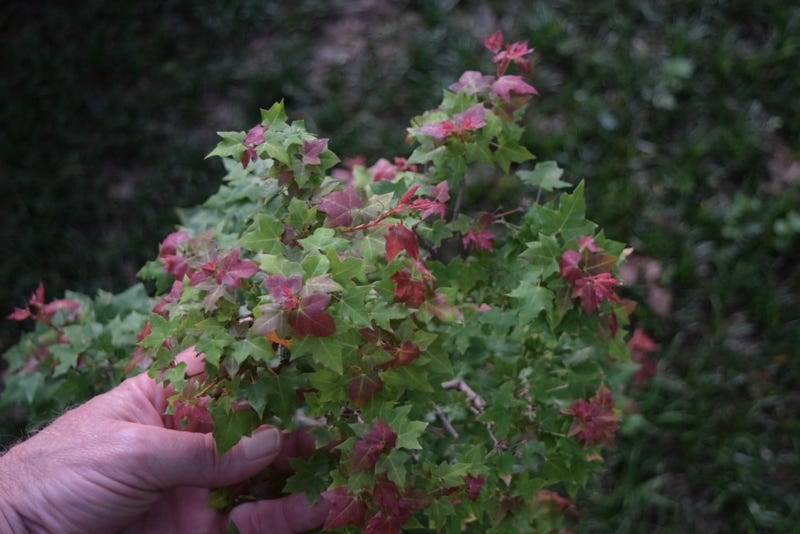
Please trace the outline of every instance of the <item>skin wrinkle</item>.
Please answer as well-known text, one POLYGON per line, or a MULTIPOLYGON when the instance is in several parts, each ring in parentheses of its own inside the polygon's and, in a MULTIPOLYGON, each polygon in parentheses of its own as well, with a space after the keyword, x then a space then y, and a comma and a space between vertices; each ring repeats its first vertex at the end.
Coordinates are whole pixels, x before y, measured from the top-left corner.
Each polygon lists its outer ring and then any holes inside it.
POLYGON ((221 487, 238 482, 262 470, 277 459, 284 463, 287 457, 304 455, 307 443, 292 436, 277 443, 276 454, 253 459, 246 459, 242 444, 238 444, 222 457, 218 456, 211 435, 169 429, 158 411, 166 406, 167 392, 148 377, 140 375, 66 413, 33 437, 9 450, 0 460, 0 532, 113 532, 117 531, 167 533, 225 532, 231 519, 254 528, 239 527, 243 534, 262 531, 265 524, 274 528, 271 532, 286 534, 307 530, 322 524, 328 508, 325 502, 310 506, 303 495, 269 501, 260 501, 235 507, 228 517, 208 507, 209 487, 221 487))

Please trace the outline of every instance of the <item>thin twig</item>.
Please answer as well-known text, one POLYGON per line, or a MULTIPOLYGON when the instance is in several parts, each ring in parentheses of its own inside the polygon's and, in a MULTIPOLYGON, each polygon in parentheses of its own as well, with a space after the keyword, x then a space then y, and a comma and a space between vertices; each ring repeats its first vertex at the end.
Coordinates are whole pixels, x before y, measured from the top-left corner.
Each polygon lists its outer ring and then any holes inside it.
POLYGON ((455 390, 460 391, 466 394, 467 400, 471 403, 470 410, 476 415, 480 415, 484 410, 486 406, 486 401, 481 397, 460 378, 457 378, 452 380, 441 383, 442 388, 446 390, 455 390))
POLYGON ((455 428, 451 424, 446 415, 438 405, 434 405, 435 411, 440 420, 447 431, 454 439, 458 439, 459 435, 455 428))

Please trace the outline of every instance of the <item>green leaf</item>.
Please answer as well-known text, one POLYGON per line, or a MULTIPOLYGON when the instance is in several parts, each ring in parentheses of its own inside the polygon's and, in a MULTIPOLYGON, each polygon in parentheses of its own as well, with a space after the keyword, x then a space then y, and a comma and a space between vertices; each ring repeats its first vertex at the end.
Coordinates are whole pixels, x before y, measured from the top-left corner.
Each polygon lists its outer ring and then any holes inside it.
POLYGON ((249 436, 254 429, 260 424, 260 420, 252 409, 241 409, 234 411, 220 403, 216 403, 211 407, 210 411, 213 422, 213 428, 212 435, 215 441, 218 455, 221 456, 239 442, 243 436, 249 436))
POLYGON ((275 353, 270 342, 263 337, 257 336, 249 336, 244 339, 235 342, 231 353, 235 361, 240 364, 244 362, 248 357, 252 357, 255 361, 268 362, 275 357, 275 353))
POLYGON ((410 456, 408 453, 397 449, 392 449, 388 454, 381 457, 376 466, 376 473, 385 473, 388 478, 400 488, 404 488, 406 484, 407 472, 406 462, 409 460, 410 456))
POLYGON ((266 400, 266 411, 278 417, 286 427, 290 427, 299 403, 295 392, 298 389, 307 387, 306 377, 294 366, 286 366, 278 373, 264 373, 259 381, 263 382, 267 393, 266 400))
POLYGON ((517 171, 517 175, 523 183, 531 186, 540 188, 546 191, 551 191, 572 186, 567 182, 561 181, 560 178, 563 174, 563 169, 559 168, 556 162, 552 161, 545 161, 537 164, 532 171, 524 170, 517 171))
POLYGON ((371 288, 367 286, 357 286, 349 288, 342 295, 340 300, 334 307, 334 313, 346 324, 352 325, 354 327, 368 327, 372 324, 365 307, 366 300, 371 288))
POLYGON ((425 509, 425 514, 428 518, 428 528, 432 531, 439 531, 447 525, 450 518, 454 515, 455 511, 452 503, 449 497, 445 496, 444 497, 440 497, 431 502, 425 509))
POLYGON ((524 280, 508 295, 518 300, 519 319, 520 323, 526 323, 532 321, 538 317, 541 312, 550 312, 554 306, 555 295, 552 291, 542 286, 535 285, 528 280, 524 280))
POLYGON ((286 219, 286 223, 295 228, 299 229, 314 223, 317 215, 317 208, 313 206, 310 210, 305 201, 294 197, 289 201, 288 210, 289 213, 286 219))
POLYGON ((283 488, 283 492, 291 494, 306 494, 312 503, 318 501, 319 494, 326 490, 330 484, 331 459, 326 452, 317 450, 309 459, 295 458, 290 458, 289 462, 292 468, 293 475, 288 478, 283 488))
POLYGON ((326 253, 331 250, 336 251, 342 251, 351 243, 347 240, 336 236, 334 229, 321 227, 316 229, 309 237, 297 240, 305 251, 318 251, 326 253))
POLYGON ((214 156, 225 157, 235 156, 241 154, 244 150, 243 142, 246 136, 245 132, 216 132, 222 139, 212 151, 206 155, 206 159, 214 156))
POLYGON ((255 219, 248 229, 239 240, 240 246, 245 249, 256 253, 261 252, 269 254, 282 254, 285 249, 285 245, 281 241, 284 230, 283 223, 271 216, 264 214, 258 214, 255 219))
POLYGON ((274 103, 268 110, 260 109, 262 124, 270 128, 277 123, 284 123, 288 120, 284 110, 284 103, 282 99, 281 101, 274 103))
POLYGON ((260 260, 260 268, 268 274, 273 275, 277 274, 284 277, 297 276, 301 276, 304 274, 302 266, 298 263, 288 260, 283 256, 268 254, 262 254, 260 260))
POLYGON ((346 349, 345 345, 336 337, 320 338, 312 336, 305 336, 302 340, 294 340, 292 348, 292 359, 310 354, 313 360, 323 365, 327 368, 341 375, 344 371, 343 364, 343 354, 346 349))
POLYGON ((524 146, 507 142, 501 142, 494 154, 495 160, 504 172, 508 172, 512 163, 522 163, 534 159, 535 156, 526 148, 524 146))
POLYGON ((586 235, 590 235, 594 233, 595 224, 585 219, 584 181, 575 188, 572 194, 565 194, 560 197, 559 201, 555 207, 545 206, 534 206, 528 213, 526 218, 532 218, 539 225, 541 233, 552 236, 559 235, 564 242, 586 235))

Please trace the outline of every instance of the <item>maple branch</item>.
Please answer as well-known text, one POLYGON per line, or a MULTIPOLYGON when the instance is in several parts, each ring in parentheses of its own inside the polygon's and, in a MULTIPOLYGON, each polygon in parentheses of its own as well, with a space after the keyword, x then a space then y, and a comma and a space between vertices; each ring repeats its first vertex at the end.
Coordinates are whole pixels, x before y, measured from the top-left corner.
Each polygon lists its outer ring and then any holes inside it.
POLYGON ((196 393, 195 394, 195 398, 200 398, 206 395, 209 391, 222 382, 228 378, 227 375, 220 375, 213 380, 205 387, 196 393))
POLYGON ((435 404, 434 407, 437 416, 440 420, 447 431, 454 439, 458 439, 459 435, 455 428, 452 425, 446 415, 439 406, 435 404))
POLYGON ((486 406, 486 401, 481 397, 460 378, 458 378, 441 383, 441 387, 446 390, 456 390, 465 393, 467 399, 471 405, 469 409, 476 415, 480 415, 484 410, 486 406))

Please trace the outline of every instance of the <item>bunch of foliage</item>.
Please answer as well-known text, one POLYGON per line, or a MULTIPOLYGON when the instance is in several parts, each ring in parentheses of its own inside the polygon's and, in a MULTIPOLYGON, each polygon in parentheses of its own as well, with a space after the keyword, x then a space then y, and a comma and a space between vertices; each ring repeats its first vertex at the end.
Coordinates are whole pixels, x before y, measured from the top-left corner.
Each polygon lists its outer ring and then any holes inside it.
POLYGON ((413 149, 408 158, 381 159, 369 167, 360 159, 340 161, 301 121, 288 122, 282 102, 262 111, 260 123, 245 132, 225 132, 211 155, 225 160, 225 185, 201 206, 183 214, 183 228, 164 238, 157 257, 139 273, 155 287, 156 297, 147 298, 140 285, 119 297, 101 294, 95 301, 77 295, 46 305, 42 288, 11 318, 37 320, 37 328, 7 354, 11 369, 0 404, 25 400, 34 412, 54 397, 66 403, 76 400, 73 390, 95 391, 141 369, 172 388, 168 413, 188 429, 211 429, 221 455, 259 425, 269 423, 315 442, 313 453, 292 460, 293 473, 281 479, 275 474, 216 491, 213 505, 224 508, 248 499, 299 491, 332 503, 324 528, 384 532, 421 528, 435 531, 520 532, 557 530, 565 513, 576 513, 569 500, 602 465, 598 447, 613 446, 620 419, 613 398, 635 370, 626 339, 634 303, 617 295, 616 269, 629 252, 586 219, 583 183, 571 190, 553 161, 529 165, 534 157, 520 142, 524 109, 537 92, 522 76, 531 71, 528 43, 505 43, 499 31, 484 42, 497 68, 491 75, 469 70, 445 92, 440 106, 413 119, 406 136, 413 149), (463 213, 461 202, 466 180, 477 175, 517 180, 524 194, 517 205, 480 213, 463 213))

